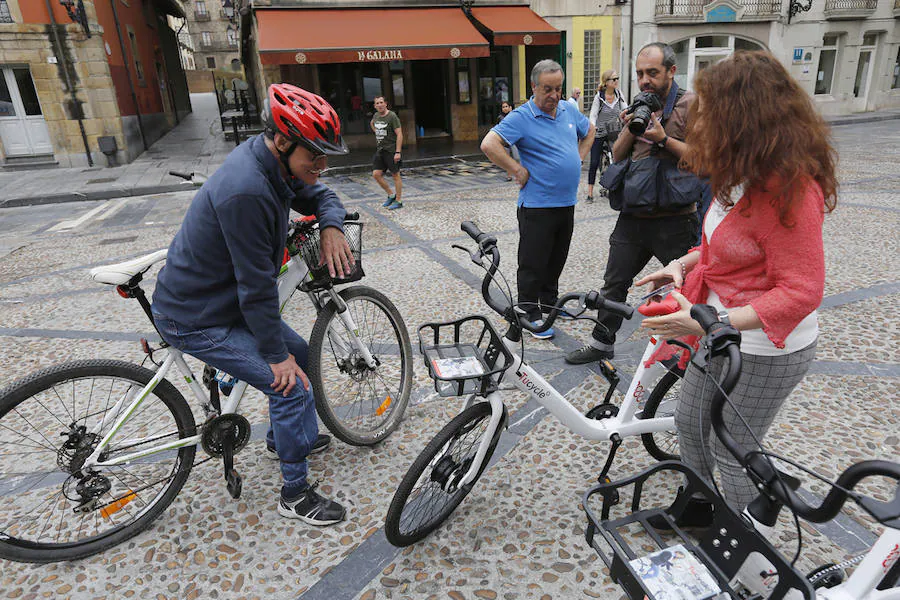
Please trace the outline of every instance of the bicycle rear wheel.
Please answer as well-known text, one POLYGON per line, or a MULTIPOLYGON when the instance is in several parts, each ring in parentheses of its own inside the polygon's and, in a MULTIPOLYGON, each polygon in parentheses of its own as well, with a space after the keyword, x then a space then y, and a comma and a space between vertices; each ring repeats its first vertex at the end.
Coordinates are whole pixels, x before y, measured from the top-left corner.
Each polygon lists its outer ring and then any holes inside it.
POLYGON ((309 372, 319 416, 327 428, 338 438, 351 445, 373 445, 383 440, 395 430, 402 419, 409 399, 412 375, 412 352, 408 332, 399 311, 384 294, 365 286, 353 286, 339 292, 357 328, 352 332, 345 325, 332 302, 328 303, 318 315, 310 337, 309 372), (354 339, 359 340, 375 358, 376 367, 370 368, 354 346, 354 339))
POLYGON ((503 424, 499 427, 480 468, 474 480, 463 486, 455 485, 470 468, 482 439, 487 433, 491 415, 490 403, 480 401, 461 412, 436 435, 414 462, 402 480, 393 498, 386 516, 385 531, 388 541, 395 546, 404 547, 420 541, 443 523, 468 494, 487 466, 499 439, 503 424))
MULTIPOLYGON (((116 405, 118 398, 132 398, 153 378, 153 372, 133 364, 111 360, 88 360, 62 364, 39 371, 0 391, 0 557, 21 562, 44 563, 85 557, 108 549, 142 532, 173 500, 185 482, 193 465, 195 445, 158 453, 119 466, 95 468, 83 473, 81 466, 113 425, 116 412, 129 404, 116 405)), ((196 434, 193 416, 182 395, 165 379, 147 396, 115 434, 100 460, 109 460, 196 434)))
MULTIPOLYGON (((670 371, 661 378, 654 387, 644 407, 642 415, 642 419, 651 419, 657 417, 669 417, 674 415, 680 391, 680 385, 682 374, 670 371)), ((641 438, 645 448, 652 457, 660 461, 671 460, 680 460, 677 430, 672 429, 666 431, 641 434, 641 438)))

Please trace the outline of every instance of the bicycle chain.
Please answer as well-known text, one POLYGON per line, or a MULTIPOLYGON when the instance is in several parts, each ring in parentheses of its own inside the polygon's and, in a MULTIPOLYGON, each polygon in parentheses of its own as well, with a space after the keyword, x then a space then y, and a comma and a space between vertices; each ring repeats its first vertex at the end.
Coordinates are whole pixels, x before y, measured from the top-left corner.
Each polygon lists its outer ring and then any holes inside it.
POLYGON ((817 573, 813 576, 808 578, 808 581, 813 584, 829 574, 839 570, 843 570, 862 561, 866 555, 862 554, 833 565, 817 573))

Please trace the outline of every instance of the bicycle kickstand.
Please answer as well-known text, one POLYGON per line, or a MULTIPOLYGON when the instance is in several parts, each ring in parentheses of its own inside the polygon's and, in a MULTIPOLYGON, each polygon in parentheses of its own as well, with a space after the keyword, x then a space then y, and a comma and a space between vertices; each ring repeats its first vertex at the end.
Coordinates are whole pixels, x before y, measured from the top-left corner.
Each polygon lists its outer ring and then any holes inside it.
MULTIPOLYGON (((623 441, 621 437, 618 433, 614 433, 611 437, 611 447, 605 464, 598 478, 598 483, 610 483, 611 479, 607 476, 610 470, 616 454, 623 441)), ((606 500, 612 505, 618 504, 620 500, 618 491, 614 489, 609 493, 604 491, 604 496, 609 496, 606 500)))
POLYGON ((233 428, 230 424, 221 423, 223 437, 222 442, 224 469, 224 475, 226 482, 226 487, 230 495, 235 499, 240 497, 242 490, 242 479, 234 467, 234 444, 235 440, 233 428))

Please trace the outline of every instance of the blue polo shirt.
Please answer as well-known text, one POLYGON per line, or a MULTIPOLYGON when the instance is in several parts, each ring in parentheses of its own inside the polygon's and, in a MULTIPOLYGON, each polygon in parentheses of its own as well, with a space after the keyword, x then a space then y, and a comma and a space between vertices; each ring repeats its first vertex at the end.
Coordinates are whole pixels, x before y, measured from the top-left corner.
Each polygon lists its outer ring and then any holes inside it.
POLYGON ((589 128, 589 120, 569 102, 561 101, 558 105, 555 119, 536 106, 532 97, 528 102, 512 111, 499 123, 492 130, 511 145, 515 144, 520 154, 521 162, 529 171, 531 177, 519 193, 518 205, 530 208, 548 208, 574 206, 577 201, 577 192, 581 171, 581 158, 578 151, 578 141, 586 136, 589 128))

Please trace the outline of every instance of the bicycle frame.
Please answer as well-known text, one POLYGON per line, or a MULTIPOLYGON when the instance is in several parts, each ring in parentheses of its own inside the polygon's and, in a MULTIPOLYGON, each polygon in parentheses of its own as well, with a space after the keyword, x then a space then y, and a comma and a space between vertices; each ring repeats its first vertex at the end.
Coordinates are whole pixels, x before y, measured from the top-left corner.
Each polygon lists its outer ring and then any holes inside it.
POLYGON ((900 530, 886 528, 862 561, 856 568, 847 580, 834 588, 817 590, 817 596, 823 600, 900 600, 900 588, 881 590, 875 589, 892 568, 900 559, 900 530))
MULTIPOLYGON (((201 435, 196 435, 107 460, 101 461, 100 457, 114 436, 174 366, 181 372, 193 395, 201 405, 207 405, 206 393, 187 364, 181 351, 171 347, 165 347, 167 356, 150 382, 129 398, 130 390, 117 401, 91 433, 98 434, 114 420, 112 426, 83 465, 83 469, 109 467, 126 464, 147 456, 200 443, 201 435)), ((277 279, 279 306, 282 312, 292 295, 308 277, 310 271, 299 255, 294 255, 282 268, 277 279)), ((357 327, 344 302, 332 286, 324 291, 335 305, 342 322, 349 332, 355 332, 357 327)), ((237 381, 230 395, 226 396, 222 402, 220 414, 236 413, 247 386, 247 382, 237 381)), ((375 361, 368 348, 355 337, 351 336, 354 348, 371 368, 376 367, 375 361)), ((306 291, 318 313, 326 302, 314 292, 306 291)), ((348 352, 339 338, 332 338, 332 342, 342 354, 348 352)), ((140 444, 142 440, 128 440, 132 444, 140 444)))
MULTIPOLYGON (((561 423, 580 436, 593 441, 610 440, 615 436, 624 437, 675 429, 674 417, 656 417, 652 419, 642 419, 637 415, 643 408, 643 401, 651 382, 657 381, 666 371, 665 367, 656 361, 646 368, 645 363, 656 349, 656 341, 653 337, 645 350, 617 416, 599 420, 588 418, 576 408, 545 379, 516 353, 518 343, 503 337, 503 343, 513 356, 513 363, 504 373, 500 383, 511 383, 518 389, 526 393, 556 417, 561 423)), ((494 391, 485 398, 491 405, 492 414, 486 434, 482 439, 471 466, 458 485, 460 487, 474 480, 486 455, 489 446, 501 422, 504 404, 501 391, 494 391)))

